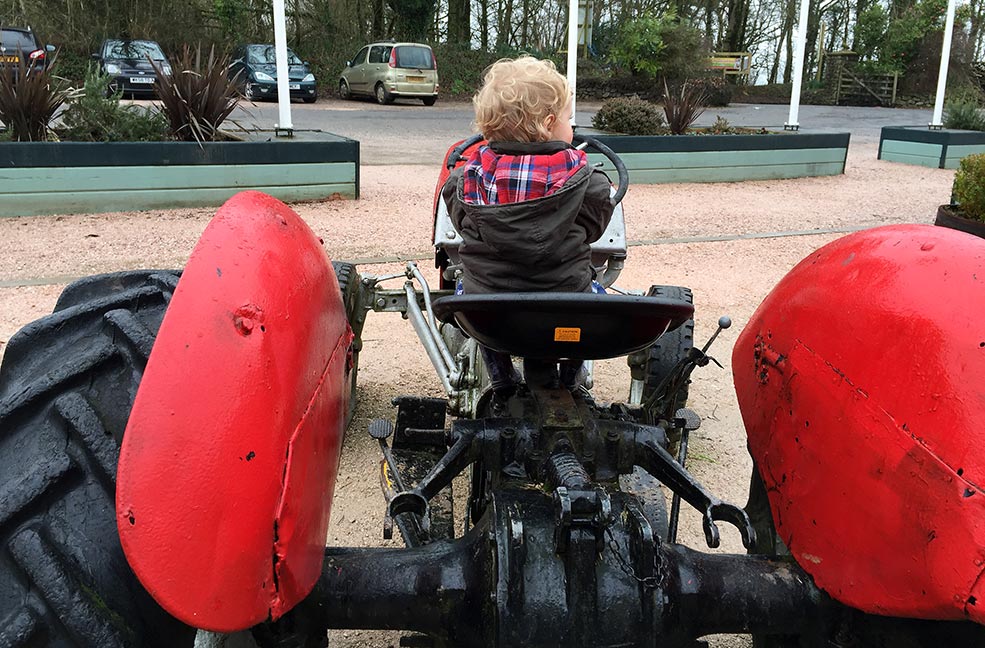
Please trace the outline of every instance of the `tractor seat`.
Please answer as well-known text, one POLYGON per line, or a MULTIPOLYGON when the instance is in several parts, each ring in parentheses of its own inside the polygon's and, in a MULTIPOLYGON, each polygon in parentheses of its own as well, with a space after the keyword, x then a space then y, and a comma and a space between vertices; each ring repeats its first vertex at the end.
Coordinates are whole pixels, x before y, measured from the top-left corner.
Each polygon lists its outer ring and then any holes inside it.
POLYGON ((677 328, 693 316, 693 305, 684 301, 654 297, 584 293, 500 293, 445 296, 435 300, 432 306, 434 315, 443 322, 457 324, 464 332, 491 349, 527 358, 542 359, 559 358, 600 359, 624 356, 646 347, 666 332, 677 328))

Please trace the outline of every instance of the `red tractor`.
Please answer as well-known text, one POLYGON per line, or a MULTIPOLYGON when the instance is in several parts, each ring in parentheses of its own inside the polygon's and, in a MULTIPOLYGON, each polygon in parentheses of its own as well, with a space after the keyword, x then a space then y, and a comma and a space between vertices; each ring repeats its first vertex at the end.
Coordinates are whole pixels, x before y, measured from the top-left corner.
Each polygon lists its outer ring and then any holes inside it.
MULTIPOLYGON (((325 646, 330 628, 398 629, 416 633, 409 646, 695 646, 709 633, 751 633, 756 646, 985 646, 981 575, 985 569, 985 460, 979 451, 985 430, 985 251, 980 240, 960 232, 919 225, 883 227, 847 236, 814 252, 783 279, 744 328, 732 354, 735 384, 756 469, 745 508, 719 500, 686 470, 688 435, 701 421, 686 405, 690 372, 713 361, 708 344, 692 346, 693 308, 687 288, 656 285, 645 293, 618 290, 614 282, 626 254, 621 210, 593 250, 597 270, 613 294, 454 295, 456 234, 436 204, 434 241, 441 284, 434 291, 414 263, 398 275, 375 277, 329 261, 317 237, 288 207, 263 194, 247 191, 220 208, 183 271, 132 271, 83 279, 66 288, 52 313, 11 338, 0 372, 0 646, 189 646, 193 645, 325 646), (398 532, 406 549, 324 547, 343 434, 352 408, 362 326, 368 311, 400 311, 411 321, 440 377, 447 398, 399 397, 394 420, 375 420, 367 431, 381 444, 386 536, 398 532), (597 404, 588 390, 569 391, 536 364, 504 410, 491 410, 475 342, 528 360, 628 358, 634 379, 628 403, 597 404), (736 528, 748 554, 707 554, 676 542, 680 502, 701 512, 706 544, 717 547, 723 525, 736 528), (459 475, 469 487, 466 499, 452 496, 459 475)), ((615 154, 587 138, 619 171, 618 203, 629 179, 615 154)), ((467 142, 448 153, 448 166, 459 162, 467 142)))

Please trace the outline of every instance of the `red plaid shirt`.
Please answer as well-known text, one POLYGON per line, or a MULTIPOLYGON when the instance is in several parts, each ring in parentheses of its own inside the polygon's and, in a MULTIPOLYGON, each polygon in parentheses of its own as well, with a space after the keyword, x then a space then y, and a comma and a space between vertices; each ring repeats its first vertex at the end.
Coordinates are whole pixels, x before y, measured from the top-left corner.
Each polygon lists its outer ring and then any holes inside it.
POLYGON ((498 155, 486 144, 476 150, 465 164, 464 177, 464 203, 475 205, 506 204, 536 199, 555 193, 576 172, 587 164, 587 155, 581 150, 567 148, 553 154, 527 155, 498 155))

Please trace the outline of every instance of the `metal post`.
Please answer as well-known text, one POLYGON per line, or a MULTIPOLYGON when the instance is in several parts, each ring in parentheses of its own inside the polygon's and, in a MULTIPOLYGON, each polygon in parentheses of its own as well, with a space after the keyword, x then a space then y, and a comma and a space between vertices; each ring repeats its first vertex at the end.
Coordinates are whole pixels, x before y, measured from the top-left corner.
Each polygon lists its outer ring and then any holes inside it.
POLYGON ((809 15, 809 6, 810 0, 801 0, 800 12, 797 35, 797 41, 795 49, 793 71, 793 83, 788 120, 784 126, 785 130, 799 130, 799 109, 806 44, 806 33, 809 15))
POLYGON ((291 116, 289 85, 289 69, 287 55, 285 5, 285 0, 273 0, 275 50, 279 117, 279 121, 275 126, 276 135, 284 134, 289 137, 293 136, 293 126, 291 116))
POLYGON ((930 129, 937 130, 943 129, 942 114, 949 62, 955 13, 956 0, 949 0, 947 5, 946 22, 944 34, 938 82, 933 117, 932 121, 929 125, 930 129))
POLYGON ((572 115, 571 120, 572 126, 576 124, 575 112, 576 108, 577 54, 578 44, 579 0, 569 0, 568 42, 567 47, 567 77, 572 93, 572 115))

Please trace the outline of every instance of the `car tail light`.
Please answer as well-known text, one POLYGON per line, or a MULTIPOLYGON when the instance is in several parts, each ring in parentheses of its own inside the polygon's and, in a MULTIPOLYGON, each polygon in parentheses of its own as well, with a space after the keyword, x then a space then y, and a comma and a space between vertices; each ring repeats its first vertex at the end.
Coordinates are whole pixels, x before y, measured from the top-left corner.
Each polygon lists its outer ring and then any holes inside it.
POLYGON ((34 51, 29 54, 29 58, 33 61, 44 61, 45 57, 45 50, 40 49, 34 51))
POLYGON ((393 68, 397 68, 397 61, 396 48, 392 48, 390 56, 388 63, 389 67, 393 68))

